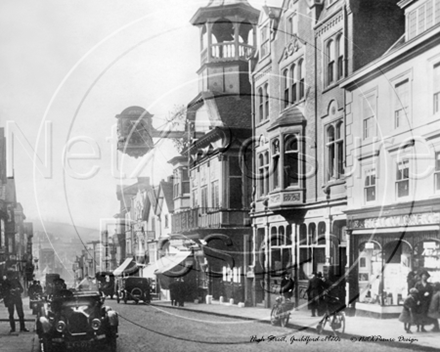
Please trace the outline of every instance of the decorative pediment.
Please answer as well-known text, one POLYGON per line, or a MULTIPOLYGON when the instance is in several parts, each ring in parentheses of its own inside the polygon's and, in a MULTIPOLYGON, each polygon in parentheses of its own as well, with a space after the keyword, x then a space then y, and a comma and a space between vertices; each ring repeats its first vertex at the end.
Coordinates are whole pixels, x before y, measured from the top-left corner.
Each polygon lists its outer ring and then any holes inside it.
POLYGON ((299 50, 304 44, 300 41, 296 35, 293 35, 293 36, 290 40, 286 45, 283 51, 282 58, 282 60, 284 60, 291 56, 299 50))

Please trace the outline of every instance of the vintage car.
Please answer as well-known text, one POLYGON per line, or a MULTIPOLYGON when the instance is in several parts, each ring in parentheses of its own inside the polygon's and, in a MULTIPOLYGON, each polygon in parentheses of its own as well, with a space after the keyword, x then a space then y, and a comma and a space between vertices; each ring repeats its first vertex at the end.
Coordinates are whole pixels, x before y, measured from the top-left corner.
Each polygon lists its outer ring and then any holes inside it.
POLYGON ((111 352, 116 352, 118 328, 118 313, 107 306, 104 306, 104 297, 97 291, 87 291, 63 290, 46 300, 37 316, 36 323, 36 331, 38 335, 40 344, 40 348, 42 352, 56 352, 71 349, 86 349, 95 350, 99 345, 105 347, 111 352))
POLYGON ((130 300, 134 300, 137 305, 141 301, 146 303, 150 303, 151 299, 150 286, 149 279, 141 277, 119 277, 116 284, 117 290, 117 302, 120 303, 121 299, 125 303, 130 300))

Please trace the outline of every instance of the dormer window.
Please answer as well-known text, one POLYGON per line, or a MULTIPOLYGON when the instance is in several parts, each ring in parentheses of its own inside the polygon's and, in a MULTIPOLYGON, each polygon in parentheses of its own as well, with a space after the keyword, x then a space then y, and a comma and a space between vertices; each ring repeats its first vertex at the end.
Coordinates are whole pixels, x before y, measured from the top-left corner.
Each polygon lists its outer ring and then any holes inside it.
POLYGON ((407 40, 411 39, 422 33, 436 24, 440 23, 440 5, 439 1, 435 0, 427 0, 419 6, 414 9, 407 14, 407 40))

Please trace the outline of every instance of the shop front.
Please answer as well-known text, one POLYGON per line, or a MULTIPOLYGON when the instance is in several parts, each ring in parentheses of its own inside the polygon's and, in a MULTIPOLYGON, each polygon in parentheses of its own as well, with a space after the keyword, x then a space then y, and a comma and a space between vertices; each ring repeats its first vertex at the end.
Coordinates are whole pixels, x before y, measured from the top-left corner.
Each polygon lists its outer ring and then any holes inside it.
POLYGON ((403 214, 380 217, 360 218, 355 214, 349 214, 349 228, 348 232, 350 244, 349 266, 348 270, 350 303, 356 310, 356 315, 365 315, 380 318, 390 318, 397 317, 401 312, 403 303, 408 294, 412 272, 424 269, 430 273, 430 283, 440 282, 440 212, 421 212, 414 214, 403 214))

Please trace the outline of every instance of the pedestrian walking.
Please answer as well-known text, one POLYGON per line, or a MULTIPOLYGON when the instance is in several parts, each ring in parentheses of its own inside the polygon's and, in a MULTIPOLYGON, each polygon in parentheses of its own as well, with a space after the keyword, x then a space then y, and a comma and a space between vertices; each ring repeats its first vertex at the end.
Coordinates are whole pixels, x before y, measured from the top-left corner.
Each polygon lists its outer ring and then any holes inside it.
POLYGON ((422 270, 419 275, 421 280, 416 283, 415 288, 419 291, 418 296, 420 303, 420 323, 422 332, 426 332, 424 326, 433 324, 433 320, 428 317, 428 312, 432 296, 433 296, 433 287, 427 281, 430 275, 426 270, 422 270))
POLYGON ((281 285, 280 292, 285 298, 290 300, 293 295, 294 283, 293 279, 291 278, 291 274, 286 272, 285 272, 281 281, 281 285))
POLYGON ((308 302, 308 307, 311 311, 311 316, 314 317, 316 316, 316 312, 320 307, 321 296, 322 296, 324 289, 324 283, 322 280, 322 273, 318 272, 318 273, 313 272, 307 288, 308 302))
POLYGON ((25 327, 24 317, 23 306, 21 295, 23 292, 23 288, 19 280, 17 279, 15 271, 10 268, 7 272, 6 279, 3 283, 3 290, 4 304, 8 309, 10 326, 11 330, 10 331, 11 333, 15 332, 15 328, 14 309, 16 310, 19 319, 21 332, 26 332, 30 331, 25 327))
POLYGON ((177 306, 178 302, 177 301, 177 291, 178 285, 177 281, 173 279, 173 280, 169 285, 170 294, 171 304, 173 306, 177 306))
POLYGON ((430 304, 428 311, 428 317, 435 320, 434 321, 434 328, 431 330, 434 332, 440 332, 439 324, 438 319, 440 319, 440 282, 439 284, 438 282, 434 284, 433 290, 434 292, 430 304))
POLYGON ((398 319, 399 321, 404 323, 404 328, 407 333, 411 335, 411 324, 418 324, 418 313, 417 315, 418 295, 419 293, 417 289, 411 287, 410 293, 405 300, 403 305, 403 309, 398 319))

